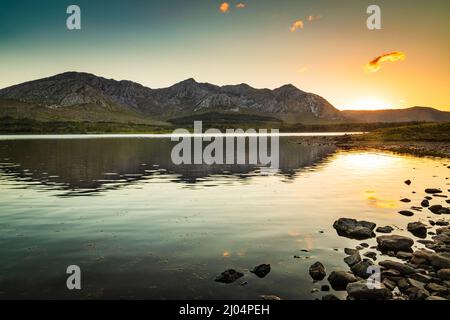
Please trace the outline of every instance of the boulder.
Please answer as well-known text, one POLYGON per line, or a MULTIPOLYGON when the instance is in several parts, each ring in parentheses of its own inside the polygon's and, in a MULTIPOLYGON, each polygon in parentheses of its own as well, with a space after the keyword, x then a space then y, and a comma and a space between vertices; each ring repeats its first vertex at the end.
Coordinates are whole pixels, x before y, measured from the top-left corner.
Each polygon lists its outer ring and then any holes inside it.
POLYGON ((392 298, 392 293, 385 285, 381 283, 374 287, 368 287, 367 281, 358 281, 360 282, 349 283, 346 289, 349 297, 358 300, 388 300, 392 298))
POLYGON ((316 262, 310 267, 309 272, 310 276, 316 281, 320 281, 324 279, 326 275, 326 270, 324 266, 321 262, 316 262))
POLYGON ((417 273, 416 269, 403 263, 395 261, 390 260, 387 260, 379 262, 379 265, 387 269, 393 269, 399 271, 401 274, 405 275, 409 275, 417 273))
POLYGON ((398 212, 400 213, 398 214, 402 214, 401 215, 409 217, 414 216, 414 213, 408 210, 403 210, 398 212))
POLYGON ((375 232, 388 234, 394 231, 394 228, 393 228, 389 226, 385 226, 383 227, 379 227, 375 230, 377 231, 375 232))
POLYGON ((254 268, 251 272, 253 273, 260 278, 264 278, 269 272, 270 274, 271 268, 270 264, 263 264, 254 268))
POLYGON ((427 230, 426 225, 420 222, 412 222, 407 225, 407 230, 413 234, 415 236, 421 238, 426 238, 427 236, 427 230))
POLYGON ((362 261, 360 254, 358 253, 360 252, 356 252, 356 253, 345 258, 344 261, 349 267, 351 267, 356 264, 362 261))
POLYGON ((450 253, 441 253, 437 254, 434 254, 430 256, 429 260, 432 266, 437 269, 450 269, 450 253))
POLYGON ((365 279, 370 278, 368 277, 372 275, 372 272, 369 272, 369 268, 373 266, 373 262, 370 260, 366 259, 358 263, 351 267, 351 270, 355 275, 360 277, 361 278, 365 279))
POLYGON ((233 269, 229 269, 229 270, 224 271, 221 275, 217 276, 215 280, 217 282, 229 284, 244 276, 244 274, 233 269))
POLYGON ((338 291, 341 290, 345 290, 348 284, 357 281, 357 279, 352 273, 344 271, 334 271, 329 275, 328 280, 331 285, 333 289, 338 291))
POLYGON ((376 224, 370 222, 364 221, 357 221, 356 219, 342 218, 334 222, 333 226, 336 230, 339 235, 345 237, 353 239, 362 240, 371 238, 375 237, 375 233, 372 231, 376 228, 376 224))
POLYGON ((426 208, 427 207, 431 206, 430 205, 429 200, 425 199, 421 202, 421 206, 426 208))
POLYGON ((437 272, 437 276, 441 279, 445 281, 450 281, 450 269, 442 269, 437 272))
POLYGON ((414 243, 415 242, 411 239, 407 237, 396 235, 388 235, 384 236, 380 236, 378 237, 377 238, 378 247, 382 250, 393 251, 397 252, 398 251, 410 251, 411 248, 414 243))

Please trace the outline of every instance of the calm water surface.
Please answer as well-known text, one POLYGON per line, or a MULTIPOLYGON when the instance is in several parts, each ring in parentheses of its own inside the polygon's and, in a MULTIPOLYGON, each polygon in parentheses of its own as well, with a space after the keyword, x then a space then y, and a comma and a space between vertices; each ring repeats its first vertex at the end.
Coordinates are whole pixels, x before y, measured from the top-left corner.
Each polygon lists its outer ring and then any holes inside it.
MULTIPOLYGON (((445 160, 396 155, 372 151, 337 151, 331 146, 310 146, 299 144, 301 137, 281 137, 279 173, 271 176, 261 175, 258 166, 176 166, 171 163, 170 154, 173 144, 169 139, 140 136, 115 138, 59 139, 0 139, 0 299, 13 298, 137 298, 160 299, 258 299, 260 295, 275 294, 285 299, 313 299, 323 294, 310 292, 327 282, 313 283, 308 274, 308 267, 317 260, 323 262, 328 271, 347 268, 343 261, 345 247, 354 247, 361 242, 339 237, 331 226, 339 217, 352 217, 398 227, 397 234, 407 234, 402 230, 411 219, 397 214, 398 210, 420 204, 426 187, 449 188, 450 171, 445 160), (82 268, 82 290, 74 293, 66 289, 66 267, 75 264, 82 268), (214 277, 230 267, 244 272, 246 276, 230 286, 214 282, 214 277), (272 271, 265 279, 259 279, 248 271, 261 263, 271 263, 272 271), (404 196, 413 199, 409 205, 399 202, 404 196), (402 182, 407 179, 413 180, 410 187, 402 182), (241 286, 241 281, 247 281, 249 285, 241 286)), ((416 213, 416 220, 427 220, 429 213, 416 213)), ((433 203, 446 203, 443 197, 433 203)))

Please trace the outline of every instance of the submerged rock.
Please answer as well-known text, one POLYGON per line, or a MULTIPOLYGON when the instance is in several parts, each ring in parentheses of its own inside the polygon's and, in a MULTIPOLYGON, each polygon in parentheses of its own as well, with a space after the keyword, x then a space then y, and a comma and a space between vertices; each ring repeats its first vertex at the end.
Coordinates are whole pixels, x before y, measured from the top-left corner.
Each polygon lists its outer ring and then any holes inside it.
POLYGON ((414 216, 414 213, 408 210, 403 210, 398 212, 400 213, 398 214, 402 214, 401 215, 409 217, 414 216))
POLYGON ((425 199, 421 202, 421 206, 426 208, 430 206, 429 200, 425 199))
POLYGON ((441 205, 434 205, 428 208, 428 209, 435 214, 441 215, 444 214, 450 214, 450 209, 448 208, 446 208, 441 205))
POLYGON ((310 276, 316 281, 319 281, 324 279, 326 275, 326 270, 324 266, 321 262, 316 262, 310 267, 309 272, 310 276))
POLYGON ((357 278, 352 273, 344 271, 333 271, 328 278, 328 280, 334 290, 338 291, 342 291, 345 290, 348 284, 357 281, 357 278))
POLYGON ((356 219, 342 218, 334 222, 333 226, 337 231, 339 235, 352 239, 363 240, 375 237, 375 233, 372 231, 376 228, 376 224, 370 222, 364 221, 357 221, 356 219))
POLYGON ((384 226, 386 227, 379 227, 375 230, 377 231, 375 232, 382 233, 388 234, 393 232, 394 230, 395 229, 389 226, 384 226))
POLYGON ((269 264, 263 264, 254 268, 251 272, 253 273, 260 278, 264 278, 269 272, 270 274, 271 269, 271 265, 269 264))
POLYGON ((215 280, 217 282, 229 284, 232 283, 240 278, 244 276, 244 274, 233 269, 229 269, 229 270, 224 271, 221 275, 217 276, 215 280))
POLYGON ((427 236, 427 230, 426 225, 420 222, 412 222, 407 225, 407 230, 417 237, 422 238, 426 238, 427 236))
POLYGON ((349 283, 346 289, 349 297, 353 298, 357 300, 387 300, 392 298, 392 292, 382 283, 377 286, 369 287, 367 281, 358 281, 360 282, 349 283))
POLYGON ((435 194, 442 193, 442 190, 437 188, 429 188, 424 191, 428 194, 435 194))
POLYGON ((415 242, 411 239, 407 237, 396 235, 387 235, 385 236, 381 236, 377 237, 377 239, 378 247, 383 250, 391 251, 391 250, 396 252, 399 251, 410 251, 411 248, 414 243, 415 242))

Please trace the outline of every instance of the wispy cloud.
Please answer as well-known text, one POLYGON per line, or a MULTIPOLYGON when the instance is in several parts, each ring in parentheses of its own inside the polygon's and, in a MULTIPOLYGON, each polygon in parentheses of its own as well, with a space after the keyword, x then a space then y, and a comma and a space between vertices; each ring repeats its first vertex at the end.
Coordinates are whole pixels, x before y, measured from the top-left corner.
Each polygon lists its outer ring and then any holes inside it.
POLYGON ((238 9, 242 9, 246 7, 246 4, 241 2, 237 4, 236 7, 238 9))
POLYGON ((229 13, 230 6, 229 3, 225 2, 224 2, 219 6, 219 10, 223 13, 226 14, 224 13, 229 13))
POLYGON ((387 53, 380 56, 379 56, 371 61, 366 65, 366 69, 370 72, 376 72, 380 70, 381 68, 381 63, 386 62, 393 62, 401 60, 402 61, 406 59, 406 57, 405 53, 401 52, 390 52, 392 53, 387 53))
POLYGON ((291 25, 290 30, 291 32, 295 32, 299 29, 303 29, 304 27, 304 22, 302 20, 298 20, 296 21, 291 25))

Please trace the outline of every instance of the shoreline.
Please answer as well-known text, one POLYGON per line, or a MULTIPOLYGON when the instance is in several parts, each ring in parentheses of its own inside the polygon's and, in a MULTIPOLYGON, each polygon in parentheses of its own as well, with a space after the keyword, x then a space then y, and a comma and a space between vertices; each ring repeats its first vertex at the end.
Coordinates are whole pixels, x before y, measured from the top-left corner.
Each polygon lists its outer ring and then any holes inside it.
POLYGON ((429 157, 450 158, 450 142, 426 141, 379 141, 358 139, 348 135, 329 137, 324 136, 306 137, 302 137, 301 141, 295 141, 296 143, 310 145, 315 145, 324 146, 322 145, 334 146, 340 150, 372 150, 387 151, 399 154, 413 155, 419 157, 429 157))

